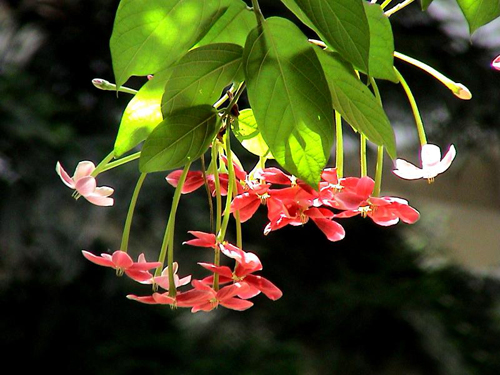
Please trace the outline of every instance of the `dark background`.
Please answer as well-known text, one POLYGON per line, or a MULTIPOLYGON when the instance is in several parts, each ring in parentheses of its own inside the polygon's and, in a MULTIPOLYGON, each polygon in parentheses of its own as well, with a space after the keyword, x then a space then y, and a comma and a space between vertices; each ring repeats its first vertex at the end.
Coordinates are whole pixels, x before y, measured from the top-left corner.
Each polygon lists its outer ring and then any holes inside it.
MULTIPOLYGON (((94 207, 82 199, 75 202, 53 169, 59 160, 71 173, 79 160, 99 161, 111 150, 121 114, 131 96, 96 90, 90 80, 98 76, 113 81, 108 43, 118 0, 0 0, 0 358, 22 370, 49 370, 80 374, 134 374, 138 373, 187 374, 236 373, 240 374, 447 375, 497 375, 500 371, 500 284, 493 259, 486 269, 472 269, 452 260, 436 261, 435 252, 422 245, 433 228, 401 225, 383 229, 360 217, 343 222, 348 236, 341 242, 329 243, 312 223, 300 228, 285 228, 266 237, 261 233, 266 221, 263 210, 244 227, 244 249, 258 253, 264 263, 264 274, 282 289, 285 296, 275 303, 259 295, 253 308, 241 314, 221 308, 208 314, 138 304, 125 298, 128 293, 146 294, 150 291, 125 278, 116 278, 112 270, 96 267, 81 256, 82 248, 97 254, 118 248, 129 199, 138 176, 136 162, 100 176, 98 184, 116 187, 114 208, 94 207)), ((433 143, 444 145, 454 143, 460 151, 456 169, 472 155, 485 155, 485 149, 498 151, 499 75, 488 67, 496 51, 451 35, 444 22, 419 11, 415 3, 392 18, 397 50, 425 61, 469 86, 475 95, 471 102, 461 102, 423 73, 398 63, 419 101, 433 143)), ((135 257, 143 251, 152 260, 159 250, 173 192, 159 173, 147 180, 138 205, 131 236, 130 253, 135 257)), ((208 230, 205 196, 202 191, 181 201, 176 236, 180 275, 205 276, 195 263, 211 257, 205 249, 181 247, 188 230, 208 230)), ((398 86, 382 82, 384 102, 391 119, 403 129, 414 129, 407 101, 398 86)), ((291 16, 278 0, 260 1, 265 15, 291 16)), ((479 181, 467 181, 469 194, 460 200, 474 199, 479 181)), ((491 175, 483 182, 498 193, 498 176, 491 175)), ((239 150, 244 165, 250 170, 255 159, 239 150)), ((131 79, 129 85, 138 89, 145 79, 131 79)), ((431 191, 448 191, 438 181, 431 191)), ((498 198, 490 204, 498 211, 498 198)), ((480 249, 470 248, 471 258, 480 249)))

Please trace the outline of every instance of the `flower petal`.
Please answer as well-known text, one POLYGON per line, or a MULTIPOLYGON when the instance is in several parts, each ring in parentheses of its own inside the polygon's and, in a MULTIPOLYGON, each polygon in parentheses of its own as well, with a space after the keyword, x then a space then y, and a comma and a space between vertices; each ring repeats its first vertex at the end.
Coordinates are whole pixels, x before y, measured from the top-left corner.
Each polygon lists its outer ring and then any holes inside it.
POLYGON ((456 155, 456 150, 454 146, 455 145, 451 145, 449 149, 439 164, 438 169, 438 174, 443 172, 447 170, 450 166, 456 155))
POLYGON ((441 160, 441 151, 439 146, 431 144, 424 144, 421 149, 421 155, 422 169, 428 169, 436 166, 441 160))
POLYGON ((270 299, 274 301, 282 297, 283 294, 281 290, 277 287, 270 281, 264 277, 253 275, 249 275, 244 279, 244 283, 245 282, 261 291, 265 295, 270 299))
POLYGON ((499 70, 500 70, 500 55, 496 57, 493 61, 491 65, 494 69, 499 70))
POLYGON ((323 232, 330 241, 337 241, 342 240, 345 236, 345 231, 343 227, 338 223, 332 220, 327 219, 323 219, 311 218, 322 232, 323 232))
POLYGON ((89 177, 94 170, 95 170, 95 166, 93 162, 89 161, 82 161, 77 165, 73 178, 74 182, 78 182, 81 178, 88 177, 89 177))
POLYGON ((81 195, 85 197, 91 194, 95 191, 96 187, 96 181, 94 177, 88 176, 87 177, 83 177, 77 180, 75 186, 75 188, 81 195))
POLYGON ((411 180, 423 178, 423 170, 410 163, 405 160, 401 159, 397 159, 395 162, 395 169, 393 171, 394 174, 401 178, 411 180))
POLYGON ((197 238, 183 242, 183 244, 187 244, 192 246, 203 247, 214 248, 215 250, 216 244, 216 238, 215 234, 211 233, 207 233, 199 231, 188 231, 189 234, 191 234, 197 238))
POLYGON ((112 255, 112 260, 114 264, 117 268, 123 269, 127 269, 133 265, 134 263, 132 259, 126 252, 120 250, 116 250, 112 255))
POLYGON ((82 253, 86 259, 98 265, 114 268, 115 266, 112 260, 103 257, 97 256, 87 251, 83 250, 82 249, 82 253))
POLYGON ((251 301, 239 299, 240 298, 230 298, 223 301, 220 301, 220 305, 221 305, 229 309, 235 310, 238 311, 243 311, 248 309, 254 305, 251 301))
POLYGON ((154 298, 152 297, 154 296, 139 296, 131 294, 130 294, 126 297, 131 300, 132 300, 146 304, 158 304, 154 298))
POLYGON ((104 197, 97 194, 90 194, 84 197, 86 200, 95 205, 100 206, 106 207, 113 206, 114 204, 114 198, 104 197))
POLYGON ((72 189, 75 189, 75 184, 73 180, 64 169, 58 161, 56 164, 56 172, 59 176, 65 185, 72 189))

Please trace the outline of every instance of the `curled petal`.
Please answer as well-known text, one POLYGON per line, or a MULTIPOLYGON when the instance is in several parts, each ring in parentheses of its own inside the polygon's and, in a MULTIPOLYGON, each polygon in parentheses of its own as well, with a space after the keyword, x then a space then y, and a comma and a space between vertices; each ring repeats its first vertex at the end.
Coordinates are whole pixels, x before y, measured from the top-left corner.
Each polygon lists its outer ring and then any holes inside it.
POLYGON ((205 263, 199 262, 198 264, 211 272, 213 272, 230 279, 234 276, 230 268, 226 266, 217 266, 213 264, 209 263, 205 263))
POLYGON ((115 266, 113 261, 109 258, 102 256, 100 257, 93 254, 87 251, 83 250, 82 249, 82 253, 86 259, 98 265, 114 268, 115 266))
POLYGON ((215 234, 211 233, 207 233, 199 231, 188 231, 188 234, 189 233, 196 237, 196 239, 194 239, 183 242, 183 244, 186 244, 194 246, 201 247, 216 248, 216 238, 215 234))
POLYGON ((114 204, 114 200, 113 198, 105 197, 102 196, 97 194, 90 194, 84 197, 86 200, 95 205, 100 206, 106 207, 113 206, 114 204))
POLYGON ((122 269, 127 269, 131 267, 134 263, 131 257, 126 253, 120 250, 116 250, 112 255, 112 260, 115 266, 116 267, 122 269))
POLYGON ((439 147, 439 146, 431 144, 426 144, 422 146, 421 152, 421 156, 422 168, 425 169, 431 168, 437 165, 441 160, 441 151, 439 147))
POLYGON ((257 211, 261 204, 260 198, 256 194, 251 194, 247 192, 241 195, 236 196, 233 200, 231 207, 231 212, 239 211, 240 218, 240 222, 243 223, 250 219, 255 213, 257 211))
POLYGON ((345 230, 341 225, 334 221, 329 219, 325 219, 311 218, 322 232, 323 232, 330 241, 337 241, 342 240, 345 236, 345 230))
POLYGON ((58 174, 65 185, 72 189, 75 189, 75 184, 73 180, 64 169, 59 162, 57 162, 56 167, 56 173, 58 174))
POLYGON ((264 277, 253 275, 249 275, 245 278, 245 282, 259 290, 270 299, 274 301, 282 297, 283 294, 281 290, 277 287, 270 281, 264 277))
POLYGON ((456 155, 456 150, 454 146, 455 145, 451 145, 449 149, 441 161, 439 165, 439 167, 437 171, 438 174, 442 173, 447 170, 450 166, 456 155))
POLYGON ((154 293, 152 297, 153 297, 154 301, 159 304, 166 304, 170 305, 174 303, 175 303, 175 299, 169 296, 168 293, 154 293))
MULTIPOLYGON (((203 173, 200 171, 189 171, 186 177, 186 179, 181 192, 183 194, 191 193, 199 188, 204 185, 203 173)), ((166 179, 169 184, 175 187, 177 187, 178 182, 182 173, 182 170, 176 170, 167 175, 166 179)))
POLYGON ((395 162, 395 168, 392 172, 401 178, 410 180, 419 179, 424 177, 423 170, 410 163, 405 160, 401 159, 397 159, 395 162))
POLYGON ((78 182, 81 178, 90 176, 91 174, 95 169, 95 164, 90 161, 82 161, 77 165, 73 178, 74 182, 78 182))
POLYGON ((154 296, 139 296, 131 294, 130 294, 126 297, 131 300, 132 300, 146 304, 158 304, 158 302, 152 297, 154 296))

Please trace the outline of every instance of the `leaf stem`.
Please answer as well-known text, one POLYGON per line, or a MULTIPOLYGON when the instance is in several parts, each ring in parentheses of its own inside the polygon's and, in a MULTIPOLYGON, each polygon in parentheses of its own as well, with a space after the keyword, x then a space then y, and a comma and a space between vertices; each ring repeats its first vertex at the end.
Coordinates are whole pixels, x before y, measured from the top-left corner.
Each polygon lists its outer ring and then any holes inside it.
POLYGON ((388 17, 404 8, 414 2, 416 0, 406 0, 401 3, 396 5, 396 6, 385 12, 385 15, 388 17))
POLYGON ((385 0, 381 5, 382 10, 386 8, 392 1, 393 0, 385 0))
POLYGON ((343 137, 342 124, 342 118, 339 112, 335 111, 336 138, 336 170, 338 179, 343 178, 344 162, 343 137))
POLYGON ((176 214, 181 195, 182 189, 186 179, 191 164, 190 160, 185 166, 178 182, 173 199, 170 213, 161 248, 158 260, 162 264, 155 270, 155 275, 160 277, 167 253, 168 249, 168 265, 169 287, 169 297, 176 297, 176 290, 174 276, 174 269, 173 265, 174 253, 173 245, 176 214))
POLYGON ((262 23, 265 19, 261 10, 258 0, 252 0, 252 6, 257 19, 258 24, 261 25, 262 23))
POLYGON ((372 196, 376 197, 380 196, 383 170, 384 151, 384 147, 382 146, 378 146, 377 151, 377 160, 375 176, 375 183, 373 191, 372 196))
POLYGON ((411 106, 413 114, 416 124, 419 138, 421 146, 427 144, 427 140, 423 123, 417 104, 409 86, 403 77, 398 70, 394 68, 396 74, 407 96, 411 106))
POLYGON ((140 191, 143 183, 148 173, 142 173, 139 178, 133 193, 129 207, 124 227, 121 244, 120 250, 126 253, 128 250, 128 246, 130 233, 134 212, 138 197, 140 191))
POLYGON ((140 151, 135 153, 117 160, 112 162, 108 164, 104 167, 102 169, 99 173, 101 173, 115 168, 137 159, 141 157, 141 153, 140 151))
POLYGON ((367 175, 367 163, 366 148, 367 140, 366 136, 361 133, 360 134, 360 169, 361 177, 366 177, 367 175))
POLYGON ((218 151, 219 145, 217 140, 215 140, 212 145, 211 155, 214 168, 213 172, 214 176, 216 196, 216 215, 215 219, 216 225, 216 233, 218 233, 221 225, 222 207, 221 191, 219 175, 218 164, 219 157, 218 156, 219 152, 218 151))
POLYGON ((214 216, 213 218, 214 212, 212 196, 208 182, 207 177, 205 161, 205 157, 203 153, 200 158, 201 164, 201 169, 204 182, 205 189, 207 193, 208 203, 209 207, 210 223, 210 232, 214 232, 215 228, 214 227, 214 216))

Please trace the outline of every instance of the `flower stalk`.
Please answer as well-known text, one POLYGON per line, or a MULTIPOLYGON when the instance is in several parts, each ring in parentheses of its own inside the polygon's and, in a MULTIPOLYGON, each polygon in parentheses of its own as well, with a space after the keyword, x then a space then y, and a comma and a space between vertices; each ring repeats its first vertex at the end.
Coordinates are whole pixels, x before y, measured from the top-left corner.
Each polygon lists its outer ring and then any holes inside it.
POLYGON ((128 246, 131 227, 134 213, 138 197, 144 181, 148 173, 141 173, 133 193, 129 207, 124 227, 121 244, 120 250, 126 253, 128 252, 128 246))

